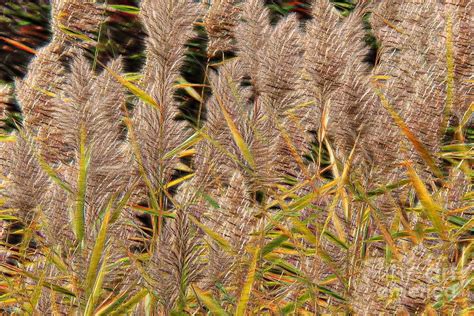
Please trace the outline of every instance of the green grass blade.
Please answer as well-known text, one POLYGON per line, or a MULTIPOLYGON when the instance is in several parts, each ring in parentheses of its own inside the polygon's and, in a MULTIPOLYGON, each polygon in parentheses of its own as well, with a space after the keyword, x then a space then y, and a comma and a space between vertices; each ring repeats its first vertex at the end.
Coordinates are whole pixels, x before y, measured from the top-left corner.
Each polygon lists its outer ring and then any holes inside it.
POLYGON ((196 295, 196 298, 205 305, 208 310, 214 315, 222 316, 226 316, 228 315, 226 311, 220 306, 218 302, 217 302, 209 295, 204 292, 196 286, 193 286, 193 290, 196 295))
POLYGON ((278 235, 278 236, 268 243, 262 248, 262 257, 273 251, 273 250, 277 248, 290 238, 289 237, 285 235, 278 235))
POLYGON ((79 39, 85 42, 94 43, 95 41, 88 36, 83 33, 73 30, 61 24, 59 24, 59 29, 65 34, 69 36, 74 38, 79 39))
POLYGON ((148 290, 144 288, 141 290, 127 301, 122 304, 116 309, 111 313, 109 314, 110 316, 121 315, 127 314, 128 312, 138 304, 139 304, 142 299, 147 295, 148 295, 148 290))
POLYGON ((73 217, 73 229, 78 243, 81 244, 83 241, 85 233, 85 220, 86 204, 85 202, 87 186, 87 176, 90 159, 90 153, 86 147, 86 130, 83 125, 80 132, 80 141, 79 164, 79 173, 77 183, 76 204, 73 217))
POLYGON ((97 272, 99 264, 103 254, 107 239, 107 232, 111 215, 112 200, 110 201, 107 206, 106 212, 102 221, 98 235, 91 254, 85 280, 84 287, 87 297, 91 294, 90 292, 94 283, 97 278, 98 272, 97 272))
POLYGON ((216 242, 226 251, 232 253, 234 252, 231 245, 230 244, 227 240, 217 233, 215 232, 210 228, 200 222, 200 221, 190 214, 188 214, 189 217, 191 221, 212 239, 216 242))
POLYGON ((115 4, 111 4, 106 7, 111 8, 118 11, 130 14, 134 14, 135 15, 139 14, 140 10, 140 9, 134 6, 126 5, 115 4))
POLYGON ((86 306, 84 314, 86 316, 92 316, 94 313, 96 303, 99 298, 102 291, 102 286, 106 273, 106 265, 108 254, 108 250, 106 250, 100 267, 97 273, 93 287, 93 288, 89 296, 86 306))
POLYGON ((163 156, 163 159, 170 159, 174 157, 181 152, 187 149, 196 144, 202 139, 202 135, 198 130, 181 144, 175 148, 168 152, 163 156))

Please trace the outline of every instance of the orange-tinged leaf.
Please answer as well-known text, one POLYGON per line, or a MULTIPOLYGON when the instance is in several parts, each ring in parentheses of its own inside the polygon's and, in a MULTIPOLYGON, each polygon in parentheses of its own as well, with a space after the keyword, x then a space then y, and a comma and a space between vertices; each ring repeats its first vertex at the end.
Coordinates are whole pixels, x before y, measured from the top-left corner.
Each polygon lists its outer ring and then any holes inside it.
POLYGON ((395 24, 392 23, 384 17, 376 12, 377 11, 373 11, 374 16, 375 15, 377 15, 378 18, 382 19, 383 22, 391 28, 395 30, 397 32, 401 34, 405 34, 405 33, 402 29, 398 28, 395 24))
POLYGON ((19 49, 31 54, 35 55, 37 52, 36 50, 30 47, 15 40, 0 36, 0 39, 9 44, 19 49))

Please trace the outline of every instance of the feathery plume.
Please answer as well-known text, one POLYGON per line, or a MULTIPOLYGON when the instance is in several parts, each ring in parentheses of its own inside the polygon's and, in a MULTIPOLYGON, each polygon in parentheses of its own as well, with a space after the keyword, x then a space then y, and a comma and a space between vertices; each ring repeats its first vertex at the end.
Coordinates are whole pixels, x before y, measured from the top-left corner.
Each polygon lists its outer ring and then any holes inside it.
MULTIPOLYGON (((113 193, 117 192, 119 188, 123 188, 128 181, 129 176, 127 172, 129 163, 123 142, 122 123, 122 110, 125 105, 125 97, 124 88, 105 72, 98 76, 92 71, 88 61, 83 57, 77 57, 72 64, 72 70, 62 96, 54 100, 56 110, 54 114, 55 122, 52 126, 56 128, 48 136, 57 142, 56 152, 50 155, 60 157, 59 161, 66 165, 78 165, 78 153, 84 145, 91 153, 88 170, 89 189, 92 197, 99 198, 98 205, 104 205, 113 193), (85 144, 81 144, 81 138, 85 138, 85 144)), ((108 68, 120 73, 121 59, 111 62, 108 68)), ((93 209, 95 204, 90 202, 93 209)))
POLYGON ((244 177, 236 171, 231 178, 228 188, 220 192, 213 192, 219 197, 217 201, 219 208, 207 208, 202 217, 202 221, 210 228, 221 236, 225 238, 236 252, 236 254, 230 254, 219 248, 217 244, 211 242, 207 269, 211 272, 205 282, 205 286, 209 288, 215 286, 215 284, 224 284, 238 293, 243 281, 242 277, 246 271, 242 261, 248 250, 247 248, 250 244, 252 234, 258 229, 260 221, 256 216, 256 210, 252 203, 251 192, 248 191, 249 186, 246 182, 244 177))
POLYGON ((279 22, 273 29, 269 30, 269 37, 261 48, 259 55, 262 59, 257 61, 258 65, 257 69, 258 73, 255 79, 255 84, 259 93, 261 102, 270 109, 281 115, 281 113, 289 109, 293 104, 287 101, 287 98, 295 98, 295 84, 301 75, 300 71, 301 57, 303 52, 302 45, 302 37, 297 18, 294 14, 279 22))
POLYGON ((218 0, 212 2, 204 20, 204 25, 209 38, 208 48, 207 50, 209 56, 215 56, 219 52, 235 51, 235 30, 238 24, 241 8, 241 0, 218 0))
MULTIPOLYGON (((131 158, 125 143, 121 124, 122 110, 125 105, 125 97, 124 88, 107 73, 95 74, 86 58, 78 55, 74 60, 62 94, 54 99, 54 128, 49 135, 57 146, 50 151, 50 160, 56 162, 56 172, 70 192, 56 185, 48 191, 42 199, 46 206, 42 211, 48 221, 45 225, 47 242, 53 243, 58 236, 62 236, 61 241, 65 249, 69 249, 74 240, 81 240, 72 223, 76 223, 78 219, 74 216, 70 217, 71 210, 74 215, 82 197, 83 201, 84 252, 70 254, 72 258, 71 267, 80 280, 84 280, 89 260, 100 231, 101 214, 109 207, 112 213, 131 186, 131 158)), ((127 222, 131 216, 122 213, 118 218, 111 220, 107 232, 107 242, 111 247, 108 253, 108 260, 117 259, 124 255, 131 245, 129 238, 132 233, 128 227, 127 222)), ((113 271, 109 271, 106 281, 117 285, 124 276, 119 274, 121 268, 117 267, 113 271)), ((109 63, 108 68, 120 74, 121 66, 121 59, 109 63)))
POLYGON ((307 153, 310 147, 311 136, 305 126, 308 113, 306 105, 307 101, 299 88, 302 74, 302 35, 296 15, 292 15, 287 18, 283 19, 274 27, 268 30, 269 35, 261 50, 254 80, 254 111, 251 125, 255 134, 252 144, 252 149, 258 166, 261 179, 275 180, 275 176, 289 175, 296 177, 301 172, 299 164, 303 155, 307 153))
POLYGON ((97 32, 99 24, 105 21, 104 8, 89 0, 84 1, 74 0, 52 0, 52 13, 53 17, 52 22, 53 37, 71 38, 72 34, 68 34, 69 31, 89 36, 93 36, 93 33, 97 32))
MULTIPOLYGON (((440 12, 439 4, 435 1, 424 3, 416 1, 401 1, 399 7, 393 3, 381 3, 379 8, 387 11, 375 11, 373 17, 375 34, 380 37, 382 44, 379 63, 373 71, 374 76, 387 76, 387 84, 377 87, 386 98, 389 105, 398 113, 409 129, 421 142, 429 152, 435 153, 439 150, 442 133, 443 112, 446 102, 446 91, 445 80, 447 72, 444 61, 444 49, 445 41, 441 35, 444 31, 444 22, 440 12), (388 27, 383 12, 389 12, 393 18, 388 27)), ((374 184, 380 181, 395 181, 402 171, 398 165, 400 161, 408 159, 417 161, 421 159, 414 148, 401 133, 400 128, 383 105, 383 101, 379 101, 372 99, 359 112, 363 119, 369 112, 372 119, 366 121, 366 130, 371 132, 366 133, 361 139, 361 146, 367 148, 371 146, 370 156, 374 165, 381 169, 377 172, 381 180, 374 179, 374 184), (389 144, 397 149, 389 151, 385 150, 389 144)))
POLYGON ((41 125, 47 126, 51 120, 51 98, 60 91, 64 78, 65 71, 62 65, 69 60, 73 51, 73 45, 77 39, 74 35, 67 33, 67 30, 79 33, 97 31, 99 24, 104 21, 102 14, 103 10, 98 8, 94 3, 83 3, 77 0, 55 0, 52 4, 52 14, 53 36, 51 42, 46 46, 38 51, 35 57, 28 67, 28 71, 26 77, 22 80, 16 80, 16 90, 18 99, 25 117, 25 123, 36 129, 41 125))
POLYGON ((147 272, 150 277, 146 279, 151 291, 156 291, 159 297, 165 313, 168 314, 173 310, 178 311, 182 311, 186 303, 187 292, 190 285, 199 281, 202 277, 203 264, 201 255, 204 248, 200 239, 197 234, 196 228, 189 220, 184 210, 178 208, 175 213, 175 217, 171 222, 167 224, 162 235, 160 237, 160 244, 152 259, 147 266, 147 272))
POLYGON ((353 147, 359 122, 353 120, 353 114, 357 113, 360 106, 360 100, 366 92, 363 85, 367 83, 366 76, 368 71, 363 60, 369 49, 364 44, 365 33, 362 20, 365 6, 361 5, 348 17, 343 19, 329 1, 320 1, 313 4, 312 13, 314 18, 308 23, 305 41, 304 66, 307 79, 305 87, 316 103, 313 108, 316 114, 310 123, 313 130, 323 128, 335 145, 337 159, 345 160, 353 147), (322 126, 321 121, 328 121, 322 126))
POLYGON ((305 45, 305 70, 311 79, 313 85, 314 93, 319 103, 338 87, 336 80, 341 77, 345 64, 344 48, 345 42, 338 40, 341 35, 339 26, 341 18, 335 9, 329 1, 319 1, 313 5, 312 11, 313 19, 307 24, 307 39, 305 45))
POLYGON ((5 85, 0 85, 0 120, 4 120, 6 118, 8 109, 11 103, 12 94, 12 90, 9 86, 5 85))
POLYGON ((474 25, 474 1, 470 0, 446 0, 444 8, 444 17, 446 21, 445 33, 444 36, 451 37, 450 42, 447 38, 447 44, 452 46, 452 55, 450 57, 446 48, 442 48, 448 54, 447 58, 452 58, 454 62, 453 68, 453 74, 454 94, 452 102, 452 113, 459 123, 464 114, 474 101, 474 87, 472 83, 474 76, 474 42, 471 40, 474 36, 474 28, 471 26, 474 25), (450 19, 450 23, 448 24, 446 19, 450 19))
POLYGON ((178 158, 164 159, 165 154, 179 145, 190 135, 190 131, 185 122, 175 120, 178 113, 178 103, 174 100, 175 84, 184 60, 186 49, 184 45, 193 35, 193 24, 200 15, 200 4, 192 1, 184 0, 163 0, 157 1, 150 0, 142 2, 142 19, 148 34, 146 55, 147 59, 144 70, 143 82, 145 86, 145 90, 159 106, 153 107, 141 101, 136 107, 133 116, 133 129, 139 149, 144 170, 156 188, 170 180, 178 158))
POLYGON ((213 183, 213 188, 218 188, 229 183, 232 170, 239 167, 238 162, 244 160, 238 147, 234 141, 230 130, 223 113, 223 109, 227 112, 229 116, 235 123, 240 134, 243 134, 244 114, 246 116, 244 90, 240 85, 243 75, 241 64, 235 61, 231 61, 220 67, 218 74, 209 74, 209 80, 214 93, 206 102, 207 119, 204 125, 204 132, 209 137, 197 145, 194 164, 196 168, 196 177, 200 183, 205 184, 213 183))
POLYGON ((242 60, 242 66, 244 69, 246 74, 250 76, 251 80, 255 81, 257 76, 256 71, 260 58, 259 51, 269 36, 270 27, 269 26, 270 19, 268 10, 264 5, 263 0, 249 0, 244 3, 242 10, 241 17, 243 21, 239 24, 236 30, 235 35, 237 42, 239 55, 242 60))
POLYGON ((7 203, 7 207, 17 209, 17 217, 28 226, 36 216, 36 208, 43 199, 44 195, 48 189, 50 183, 46 174, 41 168, 35 156, 31 135, 27 134, 25 136, 17 135, 16 143, 1 149, 6 150, 9 154, 2 153, 2 158, 8 160, 1 163, 6 167, 2 172, 5 172, 8 179, 6 191, 1 193, 6 197, 7 203))
MULTIPOLYGON (((455 270, 451 268, 447 268, 446 259, 430 253, 428 249, 421 246, 417 246, 405 254, 400 262, 386 264, 384 258, 377 258, 369 259, 365 262, 357 280, 352 293, 351 304, 354 311, 359 314, 390 312, 391 313, 422 313, 429 304, 433 305, 444 295, 443 291, 450 282, 455 282, 457 278, 455 270)), ((461 273, 469 273, 469 266, 461 273)))

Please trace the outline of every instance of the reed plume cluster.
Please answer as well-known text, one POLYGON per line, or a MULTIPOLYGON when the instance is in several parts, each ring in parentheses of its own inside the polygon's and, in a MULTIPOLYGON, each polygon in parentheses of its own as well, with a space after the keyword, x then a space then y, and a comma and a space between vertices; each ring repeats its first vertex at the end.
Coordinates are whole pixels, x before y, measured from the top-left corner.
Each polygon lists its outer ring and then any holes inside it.
MULTIPOLYGON (((381 314, 470 314, 473 300, 472 149, 474 1, 360 0, 349 14, 341 14, 330 0, 310 1, 310 19, 293 13, 275 18, 262 0, 220 0, 207 4, 189 0, 142 0, 138 14, 145 31, 145 62, 139 75, 125 72, 122 57, 104 63, 88 53, 93 49, 101 23, 107 23, 106 5, 76 0, 52 1, 52 41, 37 52, 24 79, 16 81, 14 93, 24 115, 22 125, 11 135, 2 135, 0 162, 2 175, 0 311, 13 314, 156 315, 304 315, 342 313, 362 315, 381 314), (207 58, 205 82, 188 83, 182 76, 191 41, 204 31, 207 35, 207 58), (182 91, 199 102, 199 112, 193 121, 182 118, 182 91), (375 63, 368 63, 367 36, 374 36, 378 47, 375 63)), ((11 101, 9 88, 0 87, 0 107, 11 101)))

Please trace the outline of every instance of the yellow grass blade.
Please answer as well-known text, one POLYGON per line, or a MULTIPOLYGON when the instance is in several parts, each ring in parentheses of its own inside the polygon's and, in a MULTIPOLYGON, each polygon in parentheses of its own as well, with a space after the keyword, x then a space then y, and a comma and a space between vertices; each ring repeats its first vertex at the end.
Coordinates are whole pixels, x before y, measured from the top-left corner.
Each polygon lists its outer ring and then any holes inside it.
POLYGON ((71 187, 65 182, 64 182, 54 169, 54 168, 49 165, 36 149, 35 146, 34 142, 30 139, 20 130, 19 132, 21 137, 26 140, 28 145, 34 154, 42 170, 49 176, 51 180, 57 184, 62 188, 68 192, 72 194, 74 194, 74 193, 71 187))
POLYGON ((148 94, 143 90, 132 83, 128 80, 105 65, 99 62, 112 76, 113 77, 121 84, 125 87, 132 93, 146 103, 152 106, 158 110, 161 114, 162 110, 161 105, 160 105, 148 94))
POLYGON ((189 217, 192 222, 201 229, 212 239, 218 243, 222 248, 228 252, 233 253, 234 253, 232 247, 228 241, 220 235, 205 225, 200 222, 200 221, 190 214, 188 214, 189 217))
POLYGON ((36 152, 36 157, 41 168, 50 178, 51 180, 57 184, 62 188, 68 192, 72 194, 73 192, 72 188, 67 183, 63 181, 55 170, 38 154, 36 152))
POLYGON ((224 316, 228 315, 226 311, 209 295, 200 289, 196 286, 192 286, 193 290, 196 295, 197 299, 203 303, 212 314, 213 315, 224 316))
POLYGON ((123 304, 125 300, 127 297, 127 292, 123 292, 121 293, 110 300, 109 300, 100 306, 95 310, 95 316, 98 316, 109 315, 115 310, 119 308, 121 304, 123 304))
POLYGON ((453 34, 452 29, 453 25, 451 12, 447 12, 446 17, 446 64, 447 68, 446 87, 446 105, 444 111, 445 116, 443 122, 442 130, 445 131, 447 127, 450 115, 451 115, 454 99, 454 70, 455 66, 454 57, 454 51, 453 34))
POLYGON ((203 100, 201 96, 193 87, 196 86, 203 86, 201 85, 195 85, 188 82, 182 77, 179 77, 177 81, 178 83, 176 86, 175 84, 175 88, 181 88, 185 90, 191 97, 200 102, 204 101, 203 100))
POLYGON ((402 132, 413 145, 415 149, 420 155, 422 158, 428 165, 433 172, 438 178, 442 178, 443 174, 436 164, 435 160, 433 159, 431 155, 428 151, 413 133, 411 132, 406 124, 401 117, 390 104, 386 98, 383 94, 379 89, 375 88, 375 92, 379 97, 382 103, 382 104, 392 117, 392 118, 400 128, 402 132))
POLYGON ((16 140, 16 136, 14 135, 7 135, 4 134, 0 135, 0 142, 15 142, 16 140))
POLYGON ((220 151, 227 156, 234 162, 244 169, 250 171, 249 168, 244 162, 240 161, 238 157, 230 152, 221 144, 217 141, 213 139, 207 134, 206 134, 205 130, 200 130, 200 132, 199 132, 202 137, 208 141, 220 151))
POLYGON ((368 210, 367 214, 370 214, 380 232, 390 251, 395 259, 400 259, 400 255, 398 250, 390 233, 386 227, 382 222, 379 217, 377 208, 372 202, 367 195, 363 188, 357 185, 358 192, 361 196, 362 200, 368 204, 368 210))
POLYGON ((443 220, 441 216, 442 207, 435 202, 429 192, 422 180, 421 180, 413 167, 410 162, 405 162, 404 165, 406 166, 408 175, 417 194, 421 202, 423 209, 435 228, 440 234, 443 239, 447 239, 447 229, 443 220))
MULTIPOLYGON (((468 109, 463 116, 459 125, 457 128, 456 133, 458 135, 462 135, 462 131, 471 118, 473 113, 474 113, 474 102, 472 103, 471 103, 468 109)), ((462 137, 460 140, 463 141, 462 137)))
POLYGON ((28 312, 32 314, 34 310, 37 310, 37 306, 41 297, 42 292, 43 288, 43 284, 46 276, 46 271, 42 270, 38 281, 34 287, 31 295, 29 304, 27 304, 28 312))
POLYGON ((256 272, 257 264, 260 254, 260 248, 256 246, 245 282, 242 289, 240 297, 235 314, 237 316, 244 316, 250 297, 252 288, 255 280, 255 276, 256 272))
MULTIPOLYGON (((313 202, 318 197, 328 193, 330 190, 337 186, 338 182, 337 179, 329 182, 325 184, 321 187, 316 190, 305 195, 299 198, 294 200, 288 207, 288 209, 294 212, 299 211, 305 208, 313 202)), ((270 204, 271 207, 274 204, 270 204)))
MULTIPOLYGON (((337 234, 338 239, 345 244, 346 242, 346 230, 340 219, 336 211, 337 206, 339 201, 340 200, 344 209, 344 214, 346 219, 349 219, 351 215, 349 209, 349 202, 345 188, 345 187, 349 180, 349 174, 354 156, 357 144, 358 138, 357 138, 354 145, 344 166, 342 174, 339 176, 339 172, 334 172, 337 176, 336 180, 338 181, 338 184, 336 193, 329 208, 328 215, 321 232, 320 239, 322 238, 330 221, 332 221, 337 234)), ((337 169, 335 162, 334 164, 334 168, 337 169)))
POLYGON ((377 210, 372 206, 370 206, 371 214, 375 222, 377 227, 380 231, 384 239, 387 244, 388 248, 391 252, 392 253, 394 258, 396 259, 400 259, 400 254, 390 233, 386 227, 382 222, 379 217, 377 213, 377 210))
MULTIPOLYGON (((107 315, 128 315, 128 312, 137 305, 138 305, 143 298, 148 295, 148 290, 144 288, 136 294, 129 299, 129 300, 122 304, 115 310, 111 313, 107 315)), ((105 314, 99 314, 102 315, 106 315, 108 314, 103 313, 105 314)))
POLYGON ((153 222, 153 232, 157 231, 152 238, 156 238, 161 232, 162 219, 163 215, 163 210, 159 206, 158 199, 155 193, 155 189, 152 183, 148 177, 146 172, 143 166, 141 154, 139 146, 135 136, 133 126, 131 121, 128 116, 123 120, 128 129, 130 137, 130 141, 134 155, 138 163, 139 169, 139 173, 148 189, 150 197, 150 204, 154 210, 158 213, 158 225, 159 226, 155 227, 155 222, 153 222))
POLYGON ((321 234, 319 240, 321 240, 323 236, 326 231, 330 221, 334 224, 334 228, 336 229, 337 236, 341 241, 345 243, 346 242, 345 231, 336 211, 337 204, 340 199, 340 194, 336 193, 330 205, 327 217, 322 230, 321 229, 321 234))
POLYGON ((235 142, 245 159, 249 164, 251 168, 255 167, 254 159, 248 146, 244 140, 230 114, 221 100, 218 96, 216 96, 219 106, 235 142))

